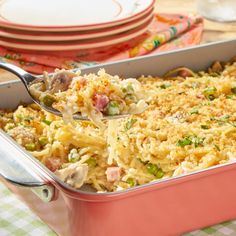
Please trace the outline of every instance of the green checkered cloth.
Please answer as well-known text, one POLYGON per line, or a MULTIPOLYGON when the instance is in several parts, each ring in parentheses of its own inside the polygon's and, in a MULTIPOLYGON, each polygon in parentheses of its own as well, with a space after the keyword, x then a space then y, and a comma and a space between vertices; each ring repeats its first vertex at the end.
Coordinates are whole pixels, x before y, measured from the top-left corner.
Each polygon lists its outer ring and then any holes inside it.
POLYGON ((44 223, 33 213, 31 212, 29 208, 25 205, 18 199, 0 182, 0 236, 57 236, 57 234, 55 233, 44 223))
POLYGON ((184 236, 207 236, 211 235, 218 236, 236 236, 236 220, 232 221, 225 222, 214 226, 213 226, 205 228, 201 230, 197 230, 187 234, 183 235, 184 236))
MULTIPOLYGON (((54 236, 58 235, 54 232, 33 213, 30 210, 27 206, 26 206, 19 200, 0 182, 0 236, 54 236)), ((236 236, 236 220, 234 221, 227 222, 210 227, 200 230, 195 231, 184 235, 185 236, 207 236, 211 235, 218 236, 236 236)))

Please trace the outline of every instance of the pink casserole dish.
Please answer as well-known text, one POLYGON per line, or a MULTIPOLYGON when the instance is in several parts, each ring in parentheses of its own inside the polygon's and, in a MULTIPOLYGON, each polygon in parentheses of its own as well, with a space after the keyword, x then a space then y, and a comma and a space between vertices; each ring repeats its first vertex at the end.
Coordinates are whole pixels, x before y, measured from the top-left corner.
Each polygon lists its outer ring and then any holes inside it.
MULTIPOLYGON (((236 218, 236 189, 230 184, 236 180, 236 163, 230 163, 216 166, 203 170, 164 180, 161 180, 126 190, 110 193, 92 193, 88 187, 80 190, 76 190, 60 181, 55 175, 29 154, 7 135, 0 130, 0 178, 6 186, 16 194, 46 223, 58 234, 64 236, 131 236, 156 235, 165 236, 178 235, 224 221, 236 218)), ((105 68, 108 73, 129 77, 136 77, 142 75, 161 75, 173 68, 180 66, 186 66, 196 71, 207 68, 213 61, 218 60, 226 61, 236 55, 236 40, 230 40, 171 52, 92 67, 82 71, 85 72, 95 72, 101 67, 105 68)), ((31 101, 19 80, 0 84, 0 108, 14 108, 21 102, 29 103, 31 101)))

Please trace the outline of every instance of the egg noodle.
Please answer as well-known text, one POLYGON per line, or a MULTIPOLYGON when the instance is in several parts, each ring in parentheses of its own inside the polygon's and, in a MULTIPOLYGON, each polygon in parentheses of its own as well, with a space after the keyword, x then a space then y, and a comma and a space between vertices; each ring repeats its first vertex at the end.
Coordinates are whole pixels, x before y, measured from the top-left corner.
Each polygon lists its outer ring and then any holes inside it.
POLYGON ((126 118, 105 122, 105 129, 100 129, 89 121, 75 121, 66 124, 62 119, 44 111, 34 104, 24 106, 20 105, 15 111, 1 111, 0 120, 0 127, 40 161, 67 183, 76 188, 85 183, 90 184, 98 191, 115 191, 143 184, 160 179, 179 175, 221 164, 236 160, 236 61, 227 64, 217 62, 206 72, 195 73, 184 69, 171 71, 165 78, 143 76, 138 79, 143 89, 147 91, 146 102, 148 106, 144 112, 138 115, 132 115, 126 118))

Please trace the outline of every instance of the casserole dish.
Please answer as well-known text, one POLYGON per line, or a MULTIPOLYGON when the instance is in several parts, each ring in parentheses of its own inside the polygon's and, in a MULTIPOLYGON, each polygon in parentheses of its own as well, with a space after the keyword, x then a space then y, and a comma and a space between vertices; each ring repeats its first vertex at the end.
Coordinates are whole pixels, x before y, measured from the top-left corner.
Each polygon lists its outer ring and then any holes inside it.
MULTIPOLYGON (((5 134, 1 131, 0 136, 0 172, 4 183, 24 201, 48 224, 60 235, 84 236, 123 235, 142 235, 146 234, 163 235, 177 235, 236 217, 235 204, 236 191, 229 183, 236 177, 236 168, 235 163, 230 163, 213 167, 193 173, 154 182, 122 191, 111 193, 92 193, 88 189, 76 190, 68 186, 62 182, 44 166, 28 154, 5 134)), ((98 66, 83 70, 83 72, 95 72, 102 66, 109 74, 118 74, 125 77, 137 77, 143 74, 148 75, 161 75, 173 68, 184 65, 196 71, 207 68, 213 61, 218 60, 226 61, 235 56, 236 40, 217 43, 146 57, 98 66)), ((27 103, 31 102, 20 82, 1 83, 0 92, 0 108, 14 108, 21 102, 27 103)))

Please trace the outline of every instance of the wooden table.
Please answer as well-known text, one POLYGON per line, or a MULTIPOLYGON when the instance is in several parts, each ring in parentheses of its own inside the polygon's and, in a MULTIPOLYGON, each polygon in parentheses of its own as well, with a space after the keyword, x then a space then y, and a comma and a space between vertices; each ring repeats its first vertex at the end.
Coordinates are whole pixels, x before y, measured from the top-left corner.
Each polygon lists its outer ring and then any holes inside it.
MULTIPOLYGON (((202 43, 206 43, 210 42, 236 38, 236 22, 234 23, 220 23, 207 20, 205 20, 204 27, 204 31, 202 41, 202 43)), ((156 6, 155 4, 156 10, 155 8, 156 12, 165 13, 182 13, 186 14, 193 13, 197 13, 194 0, 156 0, 156 6)), ((11 74, 7 72, 3 71, 0 70, 0 82, 9 80, 13 79, 17 78, 11 74)))

